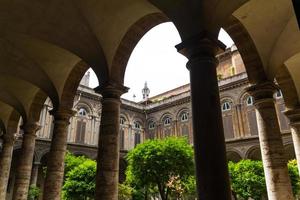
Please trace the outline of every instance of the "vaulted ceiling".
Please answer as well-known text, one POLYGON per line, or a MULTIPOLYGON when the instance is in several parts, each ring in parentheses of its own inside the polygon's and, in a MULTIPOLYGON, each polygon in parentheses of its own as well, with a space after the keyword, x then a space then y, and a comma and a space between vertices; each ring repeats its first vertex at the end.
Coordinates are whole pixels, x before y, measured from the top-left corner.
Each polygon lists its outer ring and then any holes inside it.
MULTIPOLYGON (((63 100, 65 89, 71 87, 66 85, 78 84, 78 78, 72 78, 80 63, 85 63, 95 71, 99 79, 100 85, 110 80, 123 84, 125 70, 128 59, 136 43, 149 29, 158 24, 170 20, 175 24, 183 40, 205 31, 217 38, 218 33, 221 27, 226 26, 230 27, 230 19, 234 18, 245 31, 246 35, 237 35, 233 38, 238 47, 253 45, 252 50, 244 49, 242 56, 255 55, 255 59, 267 79, 272 80, 278 78, 278 82, 283 85, 283 93, 294 102, 287 105, 297 106, 300 98, 300 33, 291 0, 278 0, 274 1, 256 0, 167 0, 163 1, 155 0, 60 0, 45 1, 35 0, 0 0, 0 118, 3 124, 7 127, 11 112, 17 111, 24 120, 31 120, 32 105, 42 98, 37 98, 41 92, 50 98, 55 108, 60 106, 63 100)), ((249 59, 245 64, 250 77, 253 70, 249 70, 254 61, 249 59)))

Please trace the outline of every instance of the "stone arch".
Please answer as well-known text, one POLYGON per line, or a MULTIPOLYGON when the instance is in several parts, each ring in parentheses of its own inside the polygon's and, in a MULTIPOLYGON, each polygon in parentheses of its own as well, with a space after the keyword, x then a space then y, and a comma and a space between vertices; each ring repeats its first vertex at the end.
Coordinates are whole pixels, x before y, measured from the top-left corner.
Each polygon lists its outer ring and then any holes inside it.
POLYGON ((240 94, 238 96, 238 101, 241 105, 245 105, 246 98, 247 99, 250 95, 245 91, 247 90, 242 90, 240 94))
POLYGON ((123 84, 124 80, 125 72, 128 60, 133 50, 141 38, 151 29, 157 25, 162 24, 160 23, 168 22, 169 20, 164 14, 160 13, 153 13, 145 16, 140 19, 132 25, 122 39, 119 45, 113 58, 111 69, 114 73, 110 74, 112 80, 121 84, 123 84))
POLYGON ((253 84, 265 81, 267 80, 262 61, 255 45, 250 35, 244 26, 235 16, 231 15, 227 20, 227 21, 223 26, 224 30, 228 33, 236 45, 244 63, 248 77, 250 83, 253 84))
POLYGON ((121 112, 120 114, 120 118, 124 118, 125 119, 125 123, 130 124, 131 124, 130 121, 130 120, 127 113, 121 112))
POLYGON ((232 149, 228 149, 226 153, 227 157, 227 160, 229 161, 236 162, 240 162, 238 161, 242 160, 242 156, 240 152, 238 150, 232 149))
POLYGON ((145 127, 144 121, 140 118, 138 117, 134 117, 132 122, 133 124, 132 123, 133 127, 135 122, 136 124, 136 122, 140 124, 141 125, 141 129, 144 129, 145 127))
POLYGON ((26 108, 25 110, 25 108, 20 100, 21 99, 19 99, 9 91, 4 88, 0 87, 0 92, 1 90, 0 96, 0 100, 4 103, 10 106, 16 110, 21 115, 24 120, 25 122, 27 118, 26 108))
POLYGON ((259 146, 253 146, 249 148, 246 153, 245 156, 246 159, 257 160, 261 160, 261 151, 259 146))
POLYGON ((20 115, 16 110, 13 110, 9 118, 7 126, 7 133, 9 134, 13 134, 17 133, 18 129, 19 129, 20 115))
POLYGON ((38 158, 39 160, 38 161, 43 164, 47 164, 46 163, 47 157, 49 155, 50 149, 48 148, 46 148, 42 150, 39 152, 38 158), (44 160, 44 163, 43 162, 44 160))
POLYGON ((80 101, 76 104, 75 108, 77 112, 78 112, 80 108, 82 108, 86 109, 89 114, 92 114, 93 112, 92 105, 89 103, 85 101, 80 101))
POLYGON ((35 122, 39 121, 41 112, 44 106, 45 102, 48 97, 42 90, 39 90, 35 96, 30 107, 29 111, 29 115, 28 119, 33 120, 31 121, 35 122))
POLYGON ((231 101, 232 104, 236 104, 236 102, 233 96, 228 94, 220 94, 220 101, 221 105, 224 101, 228 100, 231 101))
POLYGON ((47 93, 50 97, 54 104, 58 104, 59 100, 58 94, 52 81, 41 65, 32 58, 21 48, 17 42, 13 42, 9 39, 1 38, 0 45, 3 48, 8 52, 2 58, 3 61, 6 62, 7 67, 2 67, 0 70, 1 75, 14 77, 14 78, 22 80, 30 83, 36 86, 47 93))
POLYGON ((162 114, 159 121, 160 123, 164 123, 163 122, 166 117, 170 117, 173 121, 174 119, 174 118, 173 114, 169 112, 166 112, 162 114))
POLYGON ((151 117, 146 120, 146 124, 147 124, 152 121, 155 123, 157 122, 157 119, 156 118, 152 116, 153 117, 151 117))
POLYGON ((177 111, 176 118, 178 120, 180 120, 181 115, 185 112, 189 114, 188 115, 190 114, 190 109, 187 107, 183 107, 185 108, 181 108, 181 109, 177 111))
MULTIPOLYGON (((77 89, 82 78, 85 73, 89 68, 89 67, 85 62, 81 61, 77 63, 72 70, 69 75, 65 82, 65 83, 61 96, 61 101, 59 107, 61 109, 65 108, 70 109, 72 109, 74 100, 76 93, 77 89)), ((54 107, 54 111, 55 111, 59 108, 54 107)))
POLYGON ((276 75, 276 80, 282 92, 283 97, 284 99, 285 105, 287 109, 293 109, 299 106, 300 105, 297 91, 294 80, 293 80, 289 71, 288 70, 286 65, 285 65, 281 67, 280 67, 277 74, 276 75))

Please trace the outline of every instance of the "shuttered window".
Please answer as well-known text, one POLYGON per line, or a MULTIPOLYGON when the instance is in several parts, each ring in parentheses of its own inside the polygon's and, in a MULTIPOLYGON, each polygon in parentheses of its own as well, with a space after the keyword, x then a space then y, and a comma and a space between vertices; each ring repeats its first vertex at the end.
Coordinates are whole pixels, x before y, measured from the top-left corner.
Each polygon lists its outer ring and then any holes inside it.
POLYGON ((79 120, 78 119, 77 124, 76 137, 75 142, 78 143, 84 143, 85 137, 86 126, 86 122, 79 120))

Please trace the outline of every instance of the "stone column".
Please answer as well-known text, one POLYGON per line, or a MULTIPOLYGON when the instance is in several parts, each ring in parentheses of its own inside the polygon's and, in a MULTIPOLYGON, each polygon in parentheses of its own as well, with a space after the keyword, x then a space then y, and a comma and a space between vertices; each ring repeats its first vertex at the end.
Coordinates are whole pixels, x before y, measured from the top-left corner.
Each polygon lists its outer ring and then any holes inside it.
POLYGON ((123 93, 127 92, 128 88, 117 84, 109 83, 104 87, 96 89, 102 96, 102 110, 100 130, 99 136, 98 151, 97 165, 96 186, 96 200, 118 200, 118 192, 119 170, 119 129, 120 107, 121 102, 120 97, 123 93))
POLYGON ((300 172, 300 108, 298 108, 291 110, 287 110, 285 113, 285 114, 289 119, 290 121, 291 131, 294 147, 296 157, 297 161, 297 164, 299 172, 300 172))
POLYGON ((30 182, 32 166, 34 155, 36 133, 40 128, 40 126, 36 123, 28 122, 22 127, 24 131, 22 145, 16 172, 15 184, 14 185, 13 200, 27 200, 28 191, 30 182))
POLYGON ((38 175, 40 164, 39 162, 35 162, 32 167, 31 177, 30 184, 31 185, 36 185, 38 177, 38 175))
POLYGON ((254 105, 256 109, 256 113, 258 126, 259 139, 266 182, 268 197, 269 200, 291 200, 295 198, 293 198, 292 189, 287 167, 287 159, 285 158, 285 154, 280 130, 275 107, 273 95, 278 88, 271 82, 265 82, 251 86, 247 89, 248 93, 254 98, 254 105))
POLYGON ((3 142, 2 151, 0 155, 0 200, 5 200, 6 198, 7 187, 10 173, 11 161, 12 163, 13 148, 15 140, 15 138, 14 134, 4 134, 3 137, 3 142))
POLYGON ((74 114, 73 110, 62 109, 51 113, 54 117, 54 126, 53 133, 50 150, 49 155, 47 162, 47 169, 44 187, 44 191, 43 200, 61 200, 61 193, 64 174, 64 163, 65 155, 67 147, 67 143, 68 127, 70 123, 69 120, 74 114))
POLYGON ((223 44, 209 36, 200 35, 198 36, 187 40, 176 46, 177 50, 188 58, 187 68, 190 72, 190 79, 193 127, 193 139, 195 155, 197 192, 199 200, 230 200, 231 197, 228 170, 226 156, 224 133, 223 128, 219 92, 216 69, 218 62, 215 56, 220 47, 224 48, 223 44))

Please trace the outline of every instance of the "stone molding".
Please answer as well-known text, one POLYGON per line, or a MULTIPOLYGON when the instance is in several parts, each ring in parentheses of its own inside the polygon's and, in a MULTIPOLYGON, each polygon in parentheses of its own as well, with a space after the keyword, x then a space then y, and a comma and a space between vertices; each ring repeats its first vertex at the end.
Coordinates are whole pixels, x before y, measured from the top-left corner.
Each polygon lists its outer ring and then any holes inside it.
POLYGON ((104 100, 105 99, 118 99, 120 102, 120 96, 125 93, 128 92, 129 88, 117 83, 113 82, 108 82, 102 86, 97 86, 99 87, 95 88, 95 92, 101 94, 104 100))
POLYGON ((24 130, 24 134, 27 135, 32 135, 36 137, 37 136, 36 133, 41 127, 38 122, 27 122, 20 127, 20 128, 24 130))
POLYGON ((201 33, 187 39, 181 43, 175 46, 177 49, 177 51, 186 57, 190 60, 201 57, 205 58, 209 58, 211 61, 216 62, 218 63, 218 59, 216 58, 215 57, 218 52, 223 51, 225 50, 226 46, 213 35, 206 31, 201 32, 201 33), (213 58, 215 59, 210 59, 213 58))
POLYGON ((68 126, 70 122, 69 123, 70 118, 74 116, 77 112, 72 109, 66 109, 60 108, 62 109, 54 110, 49 111, 50 114, 53 115, 54 119, 54 123, 67 123, 68 126))
POLYGON ((289 120, 289 123, 291 127, 297 130, 297 131, 295 132, 300 133, 300 108, 296 108, 294 109, 290 109, 285 111, 284 113, 289 120))
POLYGON ((274 102, 275 100, 273 96, 276 91, 279 90, 279 87, 273 83, 268 81, 269 82, 265 82, 252 85, 247 88, 246 87, 246 92, 253 97, 254 101, 254 105, 257 109, 262 108, 273 106, 274 106, 274 102))

